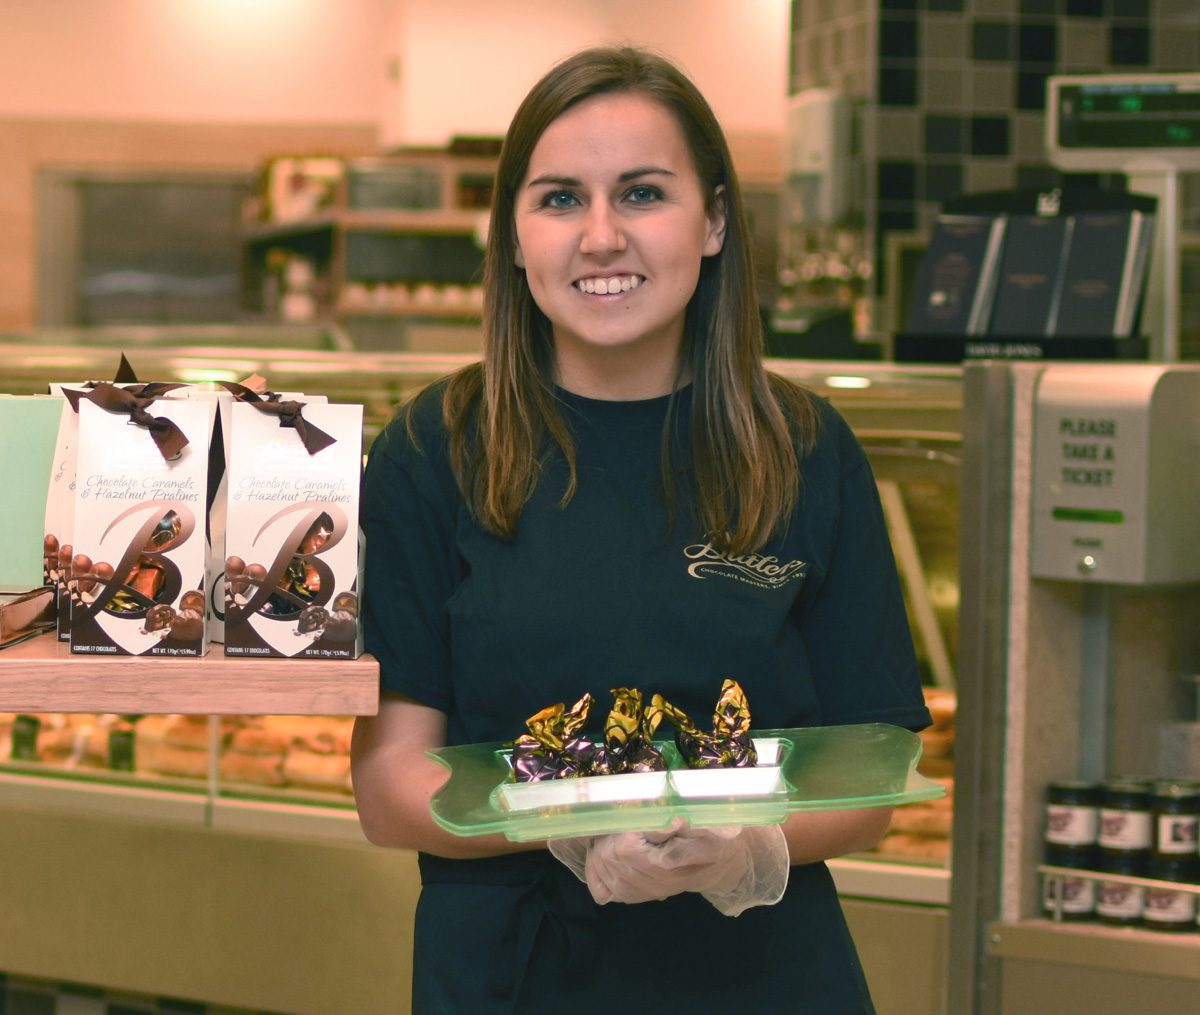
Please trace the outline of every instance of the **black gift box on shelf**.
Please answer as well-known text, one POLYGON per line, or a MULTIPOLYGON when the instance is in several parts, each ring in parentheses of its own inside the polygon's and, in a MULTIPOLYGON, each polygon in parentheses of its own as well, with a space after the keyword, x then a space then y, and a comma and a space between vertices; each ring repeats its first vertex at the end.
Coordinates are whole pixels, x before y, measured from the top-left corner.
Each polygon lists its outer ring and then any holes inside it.
POLYGON ((1111 190, 1014 190, 963 196, 945 204, 936 221, 918 272, 903 329, 893 337, 894 358, 901 362, 958 362, 968 359, 1080 359, 1131 360, 1147 358, 1148 342, 1138 332, 1155 229, 1157 199, 1151 196, 1111 190))

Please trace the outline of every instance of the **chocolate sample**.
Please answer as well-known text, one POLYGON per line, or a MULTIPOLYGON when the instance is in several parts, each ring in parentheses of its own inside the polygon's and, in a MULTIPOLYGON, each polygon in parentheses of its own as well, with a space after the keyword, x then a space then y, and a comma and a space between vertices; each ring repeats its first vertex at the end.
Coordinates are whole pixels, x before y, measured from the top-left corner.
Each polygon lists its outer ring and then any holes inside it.
POLYGON ((701 731, 686 714, 656 694, 652 699, 651 708, 660 710, 677 728, 675 743, 683 760, 691 768, 740 767, 753 767, 757 762, 757 754, 750 735, 750 711, 742 688, 734 680, 725 680, 714 712, 712 734, 701 731))
POLYGON ((653 744, 653 736, 663 716, 662 710, 642 707, 642 691, 626 688, 612 689, 614 705, 606 721, 603 746, 597 750, 591 774, 618 774, 632 772, 663 771, 667 766, 661 753, 653 744))
POLYGON ((568 710, 562 702, 540 711, 526 721, 529 733, 517 737, 513 744, 512 764, 517 781, 539 781, 547 779, 573 777, 590 774, 596 745, 578 733, 586 721, 593 700, 590 694, 586 694, 568 710))

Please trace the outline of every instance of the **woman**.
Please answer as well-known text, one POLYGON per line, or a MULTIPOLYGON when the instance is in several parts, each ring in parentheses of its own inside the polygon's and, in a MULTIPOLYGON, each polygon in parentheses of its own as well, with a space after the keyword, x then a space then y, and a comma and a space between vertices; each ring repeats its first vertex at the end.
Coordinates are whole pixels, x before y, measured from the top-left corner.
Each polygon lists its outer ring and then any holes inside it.
POLYGON ((827 404, 765 373, 742 202, 724 136, 705 100, 678 69, 641 49, 586 50, 556 66, 531 90, 514 117, 500 157, 487 253, 484 361, 423 392, 393 420, 371 450, 364 495, 367 646, 382 665, 381 711, 355 724, 354 781, 362 826, 373 843, 419 849, 423 888, 416 919, 414 1012, 607 1011, 630 1004, 666 1012, 733 999, 774 1011, 867 1012, 874 1010, 823 859, 873 846, 889 822, 886 808, 796 816, 769 828, 707 832, 684 828, 556 844, 561 864, 540 844, 454 836, 433 824, 428 803, 446 775, 424 752, 439 745, 511 740, 535 711, 591 692, 602 715, 616 686, 655 692, 704 723, 727 676, 742 684, 758 729, 878 721, 919 728, 927 722, 895 568, 869 466, 853 435, 827 404))

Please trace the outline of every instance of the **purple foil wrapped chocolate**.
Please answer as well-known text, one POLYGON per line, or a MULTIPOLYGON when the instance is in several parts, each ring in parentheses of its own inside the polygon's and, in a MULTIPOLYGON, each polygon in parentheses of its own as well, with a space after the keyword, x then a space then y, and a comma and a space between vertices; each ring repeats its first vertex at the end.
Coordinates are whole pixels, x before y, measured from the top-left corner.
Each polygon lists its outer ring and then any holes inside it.
POLYGON ((604 745, 597 752, 593 774, 619 774, 633 772, 661 771, 667 767, 661 753, 653 744, 653 737, 662 717, 662 712, 643 708, 643 693, 637 689, 617 688, 612 690, 614 705, 606 721, 604 735, 604 745))
POLYGON ((547 779, 576 777, 591 774, 596 745, 578 733, 587 719, 593 699, 587 693, 568 710, 562 702, 540 711, 526 721, 529 732, 516 738, 512 751, 512 764, 517 781, 539 781, 547 779))
POLYGON ((725 680, 713 716, 712 733, 701 731, 684 712, 667 702, 659 695, 654 696, 650 708, 666 716, 676 727, 676 746, 688 768, 705 768, 754 767, 757 762, 757 754, 750 733, 750 712, 743 689, 734 680, 725 680))
POLYGON ((582 733, 593 699, 588 693, 568 710, 561 702, 540 711, 526 721, 528 732, 513 740, 511 758, 515 781, 526 782, 589 776, 664 771, 668 764, 653 739, 664 717, 676 726, 675 746, 689 768, 753 767, 758 759, 750 734, 750 712, 742 689, 734 680, 726 680, 714 712, 712 733, 700 730, 686 714, 656 693, 645 707, 642 692, 632 688, 613 688, 614 705, 606 718, 602 743, 593 741, 582 733))
POLYGON ((568 710, 560 703, 543 710, 527 720, 528 733, 520 736, 513 742, 512 763, 516 781, 523 782, 597 775, 609 775, 666 770, 667 764, 652 740, 662 716, 661 711, 643 707, 643 694, 635 689, 617 688, 612 690, 615 704, 606 718, 603 741, 598 743, 581 733, 593 700, 588 694, 568 710))

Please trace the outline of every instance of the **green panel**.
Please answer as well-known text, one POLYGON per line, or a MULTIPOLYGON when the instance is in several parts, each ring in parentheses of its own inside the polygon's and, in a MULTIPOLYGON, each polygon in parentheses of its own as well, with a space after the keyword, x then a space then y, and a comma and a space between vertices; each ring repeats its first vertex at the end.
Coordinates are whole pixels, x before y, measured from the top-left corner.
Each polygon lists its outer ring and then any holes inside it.
POLYGON ((1061 507, 1053 507, 1051 516, 1058 521, 1087 522, 1110 524, 1121 524, 1124 520, 1124 515, 1122 511, 1113 509, 1096 509, 1061 507))
POLYGON ((0 503, 5 521, 4 537, 0 542, 0 590, 26 590, 43 585, 43 544, 47 495, 62 403, 62 397, 36 396, 0 396, 0 503))

